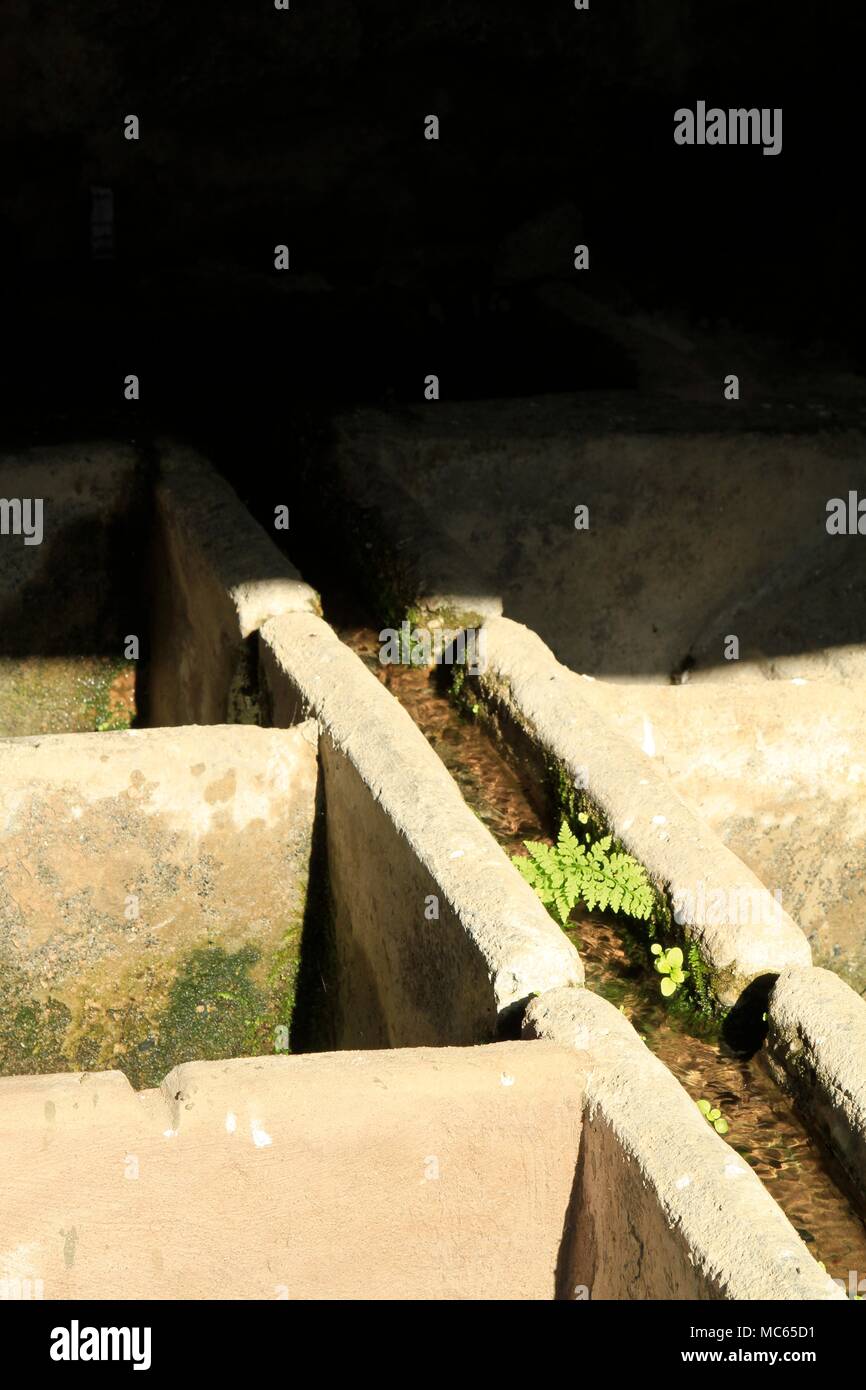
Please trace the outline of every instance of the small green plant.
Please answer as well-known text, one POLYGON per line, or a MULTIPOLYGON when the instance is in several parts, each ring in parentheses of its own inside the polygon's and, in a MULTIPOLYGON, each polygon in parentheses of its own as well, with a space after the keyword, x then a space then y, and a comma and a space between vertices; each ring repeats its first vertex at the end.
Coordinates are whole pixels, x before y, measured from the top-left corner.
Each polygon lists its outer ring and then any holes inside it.
POLYGON ((692 942, 688 947, 687 958, 690 972, 692 980, 692 990, 701 1011, 707 1015, 712 1015, 714 1008, 714 1002, 707 972, 696 943, 692 942))
POLYGON ((683 951, 678 947, 672 947, 665 951, 657 942, 651 946, 651 953, 656 957, 655 964, 656 971, 663 976, 661 983, 661 993, 666 998, 672 997, 678 988, 688 976, 689 972, 683 969, 683 951))
POLYGON ((129 729, 130 725, 129 717, 121 713, 111 714, 96 724, 95 728, 95 732, 125 731, 129 729))
MULTIPOLYGON (((556 845, 524 841, 527 856, 513 855, 513 862, 544 904, 555 911, 564 926, 579 900, 591 911, 597 908, 622 913, 640 920, 649 920, 653 911, 655 896, 643 866, 628 853, 611 852, 612 837, 608 835, 591 844, 591 833, 586 832, 582 843, 572 831, 567 822, 563 820, 556 845)), ((582 812, 576 819, 584 826, 588 821, 588 816, 582 812)))
POLYGON ((715 1130, 718 1134, 723 1135, 727 1133, 729 1128, 728 1122, 722 1115, 720 1110, 712 1106, 710 1102, 704 1099, 696 1101, 697 1107, 707 1121, 715 1130))

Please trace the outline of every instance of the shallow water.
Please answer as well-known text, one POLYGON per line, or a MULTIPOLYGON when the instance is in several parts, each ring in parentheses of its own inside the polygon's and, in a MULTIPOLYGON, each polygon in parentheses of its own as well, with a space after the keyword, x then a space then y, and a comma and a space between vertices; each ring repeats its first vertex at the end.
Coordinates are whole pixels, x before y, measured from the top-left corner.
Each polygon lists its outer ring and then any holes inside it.
MULTIPOLYGON (((826 1265, 829 1274, 848 1283, 850 1270, 866 1279, 866 1229, 837 1185, 834 1161, 810 1137, 794 1109, 768 1073, 761 1053, 747 1060, 734 1054, 714 1036, 701 1037, 680 1019, 668 1013, 653 974, 628 950, 628 938, 612 916, 576 912, 568 933, 582 957, 588 986, 621 1009, 650 1048, 668 1067, 695 1101, 705 1098, 721 1110, 730 1127, 725 1139, 756 1171, 814 1255, 826 1265)), ((346 623, 337 630, 410 713, 460 787, 467 804, 476 812, 508 854, 521 852, 523 839, 550 840, 549 829, 534 812, 518 778, 480 724, 456 708, 426 669, 380 664, 378 635, 370 628, 346 623)))

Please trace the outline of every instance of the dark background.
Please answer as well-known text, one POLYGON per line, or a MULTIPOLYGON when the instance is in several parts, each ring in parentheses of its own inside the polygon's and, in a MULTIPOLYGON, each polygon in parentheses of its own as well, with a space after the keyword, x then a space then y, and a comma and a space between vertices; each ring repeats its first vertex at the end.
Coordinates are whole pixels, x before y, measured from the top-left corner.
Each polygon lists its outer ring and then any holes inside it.
POLYGON ((438 370, 459 398, 635 386, 629 355, 591 327, 561 320, 539 303, 538 288, 575 283, 620 313, 659 312, 681 323, 773 334, 793 354, 862 369, 863 5, 742 0, 595 0, 581 13, 567 0, 415 0, 295 0, 287 13, 265 0, 197 4, 166 0, 66 0, 63 6, 5 0, 0 28, 0 242, 4 271, 6 365, 0 395, 2 443, 138 428, 182 428, 203 439, 282 430, 316 405, 419 400, 425 373, 438 370), (784 107, 783 153, 768 158, 757 148, 681 148, 673 142, 673 111, 702 99, 710 105, 784 107), (114 190, 115 259, 94 263, 90 248, 90 187, 114 190), (572 246, 590 245, 591 271, 579 277, 572 267, 572 246), (126 373, 141 375, 141 404, 122 401, 126 373), (273 270, 273 247, 290 246, 291 270, 273 270), (441 117, 439 143, 422 137, 427 113, 441 117), (124 140, 124 116, 140 118, 141 140, 124 140))

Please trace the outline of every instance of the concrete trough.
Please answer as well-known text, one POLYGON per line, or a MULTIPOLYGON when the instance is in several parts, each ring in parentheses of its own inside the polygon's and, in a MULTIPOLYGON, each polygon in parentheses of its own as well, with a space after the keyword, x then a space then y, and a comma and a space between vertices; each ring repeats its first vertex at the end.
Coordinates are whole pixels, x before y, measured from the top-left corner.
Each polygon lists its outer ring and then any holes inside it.
POLYGON ((568 795, 646 867, 654 882, 670 898, 675 918, 674 930, 699 951, 709 992, 719 1009, 735 1006, 753 981, 763 981, 790 965, 808 966, 812 961, 805 935, 755 876, 715 835, 657 771, 651 759, 616 733, 583 692, 587 682, 561 665, 535 633, 503 617, 485 623, 485 667, 466 680, 484 703, 499 733, 513 747, 539 792, 548 786, 568 795))
POLYGON ((177 1061, 288 1049, 309 880, 318 778, 315 725, 284 731, 234 726, 51 736, 0 741, 0 1074, 120 1067, 137 1086, 155 1084, 177 1061))
POLYGON ((319 1046, 356 1047, 473 1043, 498 1036, 533 991, 583 981, 581 961, 485 829, 477 821, 411 719, 315 613, 319 602, 229 488, 201 459, 185 450, 164 447, 161 459, 154 543, 156 568, 162 577, 152 615, 153 633, 149 708, 162 721, 251 720, 285 726, 297 722, 302 704, 319 723, 321 769, 326 810, 324 898, 310 947, 323 990, 311 1003, 310 1038, 319 1046))
MULTIPOLYGON (((583 970, 575 950, 477 818, 410 717, 317 614, 318 600, 213 470, 193 453, 162 444, 155 470, 135 450, 100 453, 110 485, 100 493, 90 455, 49 461, 73 519, 80 500, 91 518, 72 548, 103 588, 131 536, 156 577, 147 650, 149 729, 2 739, 0 757, 0 1162, 11 1177, 0 1218, 0 1296, 11 1297, 841 1298, 759 1182, 707 1128, 691 1101, 615 1010, 582 990, 583 970), (303 1037, 340 1052, 287 1057, 298 1021, 299 980, 308 957, 323 983, 303 1037)), ((669 860, 645 836, 632 839, 615 789, 625 746, 588 706, 577 708, 545 648, 533 655, 555 692, 553 715, 518 664, 496 690, 532 757, 573 768, 572 724, 591 734, 594 804, 663 884, 669 860)), ((808 964, 795 930, 751 944, 696 923, 721 1004, 763 971, 808 964)), ((727 880, 716 842, 678 800, 669 837, 727 880)), ((27 562, 39 580, 16 595, 5 565, 6 595, 21 621, 34 592, 46 600, 69 546, 27 562)), ((139 630, 116 604, 111 643, 139 630)))
MULTIPOLYGON (((534 991, 583 981, 578 955, 471 812, 414 723, 315 614, 318 599, 208 463, 189 450, 162 442, 144 480, 154 495, 146 548, 154 581, 146 659, 148 731, 13 741, 4 745, 5 870, 0 905, 5 972, 0 1072, 120 1065, 137 1085, 149 1084, 176 1060, 274 1048, 274 1029, 290 1029, 304 913, 313 987, 304 1023, 306 1045, 343 1047, 476 1043, 516 1027, 521 1006, 534 991), (278 725, 298 722, 282 716, 292 689, 300 690, 320 724, 284 732, 258 728, 274 707, 278 725), (262 644, 269 671, 260 680, 257 630, 270 619, 273 640, 262 644), (248 1020, 222 1018, 216 1035, 203 1044, 204 1024, 234 1012, 248 1020), (327 820, 314 821, 319 793, 327 805, 327 820), (181 1022, 173 1015, 180 1006, 199 1015, 181 1022), (320 700, 322 673, 331 687, 320 700)), ((109 518, 140 457, 93 450, 92 468, 105 463, 110 481, 87 505, 109 518)), ((62 479, 71 498, 80 464, 74 457, 62 479)))
POLYGON ((583 970, 576 952, 485 827, 466 805, 458 788, 408 714, 325 622, 310 614, 292 614, 267 622, 260 633, 260 670, 272 723, 283 728, 310 716, 318 722, 326 808, 328 875, 332 907, 332 969, 335 983, 330 1001, 336 1045, 344 1047, 395 1047, 485 1042, 516 1026, 522 1006, 533 993, 583 981, 583 970))
MULTIPOLYGON (((69 549, 58 548, 57 534, 76 527, 76 506, 86 511, 88 538, 100 524, 111 532, 135 477, 142 485, 142 551, 154 578, 147 636, 139 645, 146 664, 146 718, 156 729, 4 744, 6 861, 0 907, 7 972, 0 1071, 121 1065, 139 1086, 187 1056, 221 1055, 212 1050, 166 1053, 159 1039, 178 1033, 163 1017, 177 994, 210 1017, 211 995, 235 992, 200 979, 200 948, 225 952, 222 974, 248 949, 262 952, 250 988, 264 988, 275 969, 286 997, 277 1021, 274 998, 247 1011, 266 1050, 273 1046, 267 1030, 292 1023, 289 981, 296 974, 305 901, 311 958, 328 982, 310 1003, 308 1042, 338 1047, 482 1041, 508 1030, 530 992, 582 981, 580 959, 470 810, 409 717, 317 616, 318 599, 220 476, 193 451, 163 441, 152 464, 136 451, 96 447, 81 457, 24 460, 44 491, 55 490, 37 571, 47 585, 69 549), (267 719, 262 695, 281 713, 293 681, 317 695, 320 650, 332 685, 327 701, 306 701, 321 724, 321 760, 309 729, 280 733, 253 727, 267 719), (327 811, 325 859, 314 854, 314 809, 320 777, 327 811), (266 690, 256 635, 266 621, 288 624, 261 648, 270 663, 266 690)), ((89 589, 104 588, 123 559, 116 549, 81 548, 93 568, 89 589)), ((222 1056, 252 1048, 253 1039, 237 1027, 222 1036, 222 1056)))
POLYGON ((706 1123, 689 1096, 614 1007, 589 991, 562 990, 533 1000, 524 1019, 523 1036, 574 1049, 585 1074, 584 1124, 578 1175, 562 1258, 562 1277, 568 1286, 587 1287, 594 1299, 843 1299, 845 1295, 815 1260, 751 1168, 706 1123))
POLYGON ((604 717, 613 730, 650 757, 654 768, 718 836, 768 887, 807 935, 815 964, 834 970, 859 994, 866 990, 866 878, 861 871, 866 859, 866 685, 798 679, 767 681, 761 684, 693 682, 676 686, 624 685, 601 680, 579 682, 580 696, 604 717))
MULTIPOLYGON (((5 1297, 59 1299, 295 1299, 550 1300, 693 1298, 843 1299, 758 1182, 706 1127, 664 1069, 621 1031, 611 1042, 601 1001, 587 995, 578 1006, 592 1033, 580 1052, 571 1043, 511 1042, 473 1048, 408 1049, 194 1063, 174 1069, 158 1088, 136 1094, 118 1073, 0 1079, 0 1159, 6 1179, 0 1218, 0 1285, 5 1297), (652 1083, 651 1093, 635 1091, 634 1082, 652 1083)), ((540 1028, 551 1011, 539 1000, 540 1028)))

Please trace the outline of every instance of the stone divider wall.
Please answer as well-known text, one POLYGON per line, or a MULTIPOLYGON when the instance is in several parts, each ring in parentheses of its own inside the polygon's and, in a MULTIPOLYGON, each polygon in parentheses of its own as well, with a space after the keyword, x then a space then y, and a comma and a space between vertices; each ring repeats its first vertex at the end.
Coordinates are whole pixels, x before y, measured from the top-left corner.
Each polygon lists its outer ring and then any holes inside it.
POLYGON ((0 1297, 63 1299, 657 1299, 841 1299, 845 1296, 816 1264, 756 1177, 705 1125, 676 1083, 608 1004, 585 991, 567 989, 534 1001, 527 1029, 557 1040, 517 1041, 472 1048, 408 1049, 200 1062, 175 1067, 157 1088, 136 1094, 118 1072, 0 1079, 0 1162, 5 1176, 0 1212, 0 1297))
POLYGON ((151 564, 152 575, 151 632, 148 697, 149 723, 162 726, 192 723, 257 722, 257 689, 255 632, 267 618, 291 611, 320 612, 319 598, 245 508, 229 485, 208 462, 188 448, 162 443, 155 495, 151 564))
POLYGON ((0 741, 0 1073, 121 1067, 137 1086, 153 1085, 177 1060, 288 1047, 308 890, 319 777, 316 725, 311 722, 290 730, 216 726, 43 736, 0 741))
POLYGON ((768 1052, 777 1080, 792 1092, 804 1117, 841 1162, 863 1214, 866 1207, 866 1002, 832 972, 811 968, 811 953, 805 935, 758 879, 716 836, 633 744, 613 729, 583 692, 584 679, 559 664, 535 633, 506 618, 492 618, 484 625, 486 665, 468 680, 484 701, 501 738, 510 744, 540 799, 549 794, 550 783, 566 787, 645 867, 671 900, 677 929, 698 946, 717 1005, 728 1009, 759 991, 748 1005, 754 1018, 764 1008, 769 1029, 768 1052))
POLYGON ((804 1116, 840 1161, 858 1202, 861 1214, 866 1219, 866 1002, 835 974, 825 969, 800 969, 792 967, 782 971, 771 992, 767 1011, 768 1031, 767 1050, 771 1066, 779 1083, 791 1092, 804 1116))
MULTIPOLYGON (((584 975, 577 954, 477 818, 410 717, 315 612, 318 602, 213 469, 184 451, 166 450, 158 500, 165 591, 154 616, 169 636, 158 658, 167 678, 173 650, 183 681, 174 696, 155 666, 155 706, 170 722, 268 716, 281 728, 315 718, 325 799, 336 989, 331 1004, 340 1045, 394 1050, 184 1064, 156 1090, 135 1094, 118 1072, 0 1079, 0 1147, 13 1194, 0 1218, 1 1279, 43 1281, 46 1296, 208 1297, 407 1296, 479 1296, 661 1298, 841 1298, 754 1174, 709 1130, 680 1086, 611 1005, 579 988, 584 975), (480 1175, 480 1187, 455 1203, 433 1179, 440 1128, 458 1148, 456 1173, 480 1175), (422 1171, 407 1189, 404 1225, 395 1224, 393 1164, 408 1164, 398 1133, 403 1105, 422 1171), (264 1253, 278 1236, 283 1204, 292 1230, 311 1222, 309 1238, 295 1243, 284 1278, 264 1253), (452 1223, 468 1237, 452 1271, 440 1255, 452 1223), (346 1176, 343 1156, 364 1173, 363 1195, 383 1179, 366 1206, 346 1176), (540 1181, 515 1181, 515 1135, 529 1145, 523 1166, 540 1181), (493 1044, 524 1018, 524 1043, 493 1044), (216 1231, 209 1191, 226 1192, 216 1231), (335 1157, 308 1172, 309 1152, 335 1157), (505 1124, 500 1106, 518 1097, 505 1124), (492 1043, 452 1052, 447 1044, 492 1043)), ((587 793, 621 839, 670 888, 681 847, 706 878, 720 848, 689 809, 661 785, 591 711, 574 704, 573 680, 531 633, 517 654, 499 639, 517 625, 492 619, 495 685, 481 678, 537 755, 582 778, 590 751, 587 793), (647 825, 634 830, 617 780, 623 767, 647 825)), ((790 919, 755 942, 707 922, 688 923, 711 965, 719 1002, 728 1005, 749 982, 792 964, 808 976, 808 948, 790 919)), ((745 871, 731 855, 716 880, 742 887, 745 871)))
POLYGON ((590 991, 570 989, 538 997, 528 1006, 522 1035, 574 1048, 586 1071, 586 1097, 581 1155, 572 1209, 580 1216, 568 1225, 569 1238, 562 1254, 563 1276, 569 1285, 588 1287, 594 1299, 841 1299, 846 1297, 815 1260, 750 1166, 708 1126, 683 1088, 640 1040, 633 1028, 612 1005, 590 991))
POLYGON ((318 721, 326 807, 328 875, 332 905, 336 991, 329 1004, 336 1014, 336 1038, 340 1046, 407 1046, 485 1042, 517 1024, 521 1008, 532 993, 583 981, 583 969, 576 951, 482 823, 466 806, 458 787, 407 712, 323 620, 307 613, 271 619, 261 630, 260 668, 273 724, 283 728, 310 716, 318 721))
POLYGON ((528 762, 539 791, 555 783, 644 865, 659 888, 671 897, 679 933, 699 950, 709 990, 719 1007, 733 1007, 753 981, 767 982, 787 965, 810 966, 812 956, 804 934, 755 876, 717 837, 659 775, 649 759, 614 731, 580 694, 581 678, 560 664, 536 634, 511 620, 496 617, 485 623, 485 665, 479 674, 467 677, 487 707, 503 738, 528 762))

